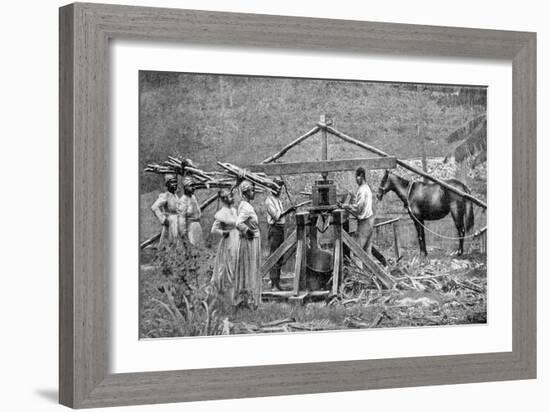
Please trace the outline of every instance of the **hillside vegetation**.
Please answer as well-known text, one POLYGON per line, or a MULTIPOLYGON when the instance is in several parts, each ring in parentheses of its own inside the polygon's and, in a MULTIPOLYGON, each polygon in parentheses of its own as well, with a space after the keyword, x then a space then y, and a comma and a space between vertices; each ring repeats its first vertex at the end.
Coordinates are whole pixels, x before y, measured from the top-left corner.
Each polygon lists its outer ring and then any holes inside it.
MULTIPOLYGON (((461 87, 370 82, 292 79, 239 76, 204 75, 164 72, 140 72, 140 170, 149 162, 177 153, 193 159, 202 168, 208 170, 215 169, 217 159, 241 165, 259 162, 314 126, 321 114, 325 114, 334 122, 334 126, 345 133, 402 158, 438 157, 446 155, 453 147, 446 140, 452 132, 486 110, 486 89, 482 87, 461 87)), ((314 136, 287 154, 285 161, 315 160, 320 158, 320 136, 314 136)), ((337 159, 372 155, 331 137, 329 141, 329 158, 337 159)), ((162 189, 162 182, 156 175, 141 173, 141 194, 162 189)))

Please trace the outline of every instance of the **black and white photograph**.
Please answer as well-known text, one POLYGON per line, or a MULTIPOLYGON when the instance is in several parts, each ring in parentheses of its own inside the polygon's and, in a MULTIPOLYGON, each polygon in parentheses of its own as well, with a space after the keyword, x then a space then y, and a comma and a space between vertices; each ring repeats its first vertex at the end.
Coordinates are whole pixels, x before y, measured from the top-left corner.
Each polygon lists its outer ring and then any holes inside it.
POLYGON ((139 71, 140 222, 140 338, 310 332, 356 329, 462 325, 487 322, 486 218, 487 178, 487 86, 480 85, 425 84, 146 71, 139 71))

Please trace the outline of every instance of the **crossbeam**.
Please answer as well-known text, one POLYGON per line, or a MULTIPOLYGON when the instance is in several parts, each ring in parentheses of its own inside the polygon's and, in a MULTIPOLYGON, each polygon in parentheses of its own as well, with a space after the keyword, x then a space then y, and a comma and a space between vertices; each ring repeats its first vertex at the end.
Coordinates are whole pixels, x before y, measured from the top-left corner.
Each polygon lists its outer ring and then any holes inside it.
POLYGON ((396 167, 396 157, 377 157, 375 158, 363 158, 302 162, 277 163, 259 164, 254 164, 247 167, 248 170, 257 173, 264 173, 268 175, 284 175, 310 173, 332 172, 356 170, 360 166, 368 170, 379 169, 392 169, 396 167))
POLYGON ((297 240, 296 231, 295 229, 285 240, 274 253, 269 256, 267 260, 264 261, 261 267, 260 272, 262 278, 267 275, 273 266, 287 253, 292 253, 296 247, 297 240))
POLYGON ((355 241, 349 234, 343 231, 342 236, 343 243, 348 246, 352 253, 366 266, 367 270, 379 280, 380 280, 387 289, 391 289, 395 283, 392 277, 388 274, 371 259, 368 255, 355 241))

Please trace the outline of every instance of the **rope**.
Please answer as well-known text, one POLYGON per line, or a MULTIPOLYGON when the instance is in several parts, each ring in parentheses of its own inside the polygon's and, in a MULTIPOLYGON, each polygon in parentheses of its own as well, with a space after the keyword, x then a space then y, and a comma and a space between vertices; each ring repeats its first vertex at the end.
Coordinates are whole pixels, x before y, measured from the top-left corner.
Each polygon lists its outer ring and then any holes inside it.
POLYGON ((483 229, 474 233, 470 235, 466 235, 461 237, 455 237, 443 235, 435 232, 431 230, 425 225, 417 219, 411 209, 409 200, 412 187, 415 182, 411 180, 408 187, 406 201, 407 199, 407 208, 410 215, 415 222, 422 226, 425 230, 434 235, 444 239, 453 240, 468 239, 476 237, 480 234, 483 229))

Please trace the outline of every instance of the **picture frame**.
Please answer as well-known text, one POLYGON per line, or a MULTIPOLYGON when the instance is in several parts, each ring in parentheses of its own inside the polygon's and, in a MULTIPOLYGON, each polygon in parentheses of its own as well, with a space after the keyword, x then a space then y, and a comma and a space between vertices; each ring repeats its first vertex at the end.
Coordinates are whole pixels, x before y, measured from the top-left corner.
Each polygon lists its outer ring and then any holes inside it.
POLYGON ((263 15, 96 4, 76 3, 60 8, 59 22, 60 94, 60 189, 59 400, 66 406, 78 408, 298 394, 536 378, 536 33, 263 15), (337 50, 352 53, 374 53, 466 58, 494 58, 511 62, 513 75, 513 168, 512 351, 507 352, 346 361, 115 374, 109 373, 110 357, 108 339, 109 291, 108 272, 107 205, 109 146, 109 41, 118 38, 163 41, 183 41, 201 45, 221 45, 309 50, 337 50))

